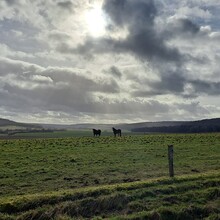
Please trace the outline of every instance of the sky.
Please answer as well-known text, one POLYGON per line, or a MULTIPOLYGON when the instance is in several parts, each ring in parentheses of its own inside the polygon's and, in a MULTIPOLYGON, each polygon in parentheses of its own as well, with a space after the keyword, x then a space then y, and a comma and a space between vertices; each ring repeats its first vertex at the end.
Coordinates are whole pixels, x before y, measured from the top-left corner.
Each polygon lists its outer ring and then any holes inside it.
POLYGON ((127 123, 147 121, 190 120, 196 120, 220 117, 220 0, 86 0, 0 0, 0 117, 22 122, 71 124, 80 123, 127 123))

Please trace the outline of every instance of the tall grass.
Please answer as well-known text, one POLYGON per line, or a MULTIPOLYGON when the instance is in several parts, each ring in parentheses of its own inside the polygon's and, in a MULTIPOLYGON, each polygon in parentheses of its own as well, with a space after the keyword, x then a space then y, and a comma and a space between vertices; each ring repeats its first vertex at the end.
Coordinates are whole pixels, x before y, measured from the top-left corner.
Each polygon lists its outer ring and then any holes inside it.
POLYGON ((23 196, 10 197, 0 200, 0 205, 1 219, 66 219, 98 219, 102 218, 113 219, 203 219, 207 218, 212 219, 218 219, 220 212, 220 173, 208 173, 201 175, 184 176, 172 179, 166 178, 153 179, 148 181, 141 181, 130 183, 119 184, 94 187, 88 187, 80 189, 61 191, 45 194, 42 193, 23 196))

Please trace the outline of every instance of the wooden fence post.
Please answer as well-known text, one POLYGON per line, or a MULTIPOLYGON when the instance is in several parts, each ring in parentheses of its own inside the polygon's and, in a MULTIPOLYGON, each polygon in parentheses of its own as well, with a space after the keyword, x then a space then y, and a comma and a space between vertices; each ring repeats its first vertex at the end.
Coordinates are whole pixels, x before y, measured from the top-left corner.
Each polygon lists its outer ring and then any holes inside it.
POLYGON ((169 168, 169 175, 170 177, 174 177, 174 173, 173 158, 173 145, 168 145, 168 154, 169 168))

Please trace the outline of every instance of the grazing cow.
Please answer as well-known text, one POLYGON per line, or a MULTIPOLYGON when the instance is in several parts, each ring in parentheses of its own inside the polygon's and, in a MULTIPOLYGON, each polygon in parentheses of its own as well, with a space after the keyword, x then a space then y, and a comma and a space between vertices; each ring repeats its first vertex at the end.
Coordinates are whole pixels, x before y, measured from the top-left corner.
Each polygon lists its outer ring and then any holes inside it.
POLYGON ((93 128, 93 132, 94 138, 96 136, 100 136, 101 134, 101 130, 99 128, 98 130, 94 129, 93 128))
POLYGON ((112 128, 115 138, 118 133, 118 136, 121 136, 121 129, 115 129, 114 127, 112 128))

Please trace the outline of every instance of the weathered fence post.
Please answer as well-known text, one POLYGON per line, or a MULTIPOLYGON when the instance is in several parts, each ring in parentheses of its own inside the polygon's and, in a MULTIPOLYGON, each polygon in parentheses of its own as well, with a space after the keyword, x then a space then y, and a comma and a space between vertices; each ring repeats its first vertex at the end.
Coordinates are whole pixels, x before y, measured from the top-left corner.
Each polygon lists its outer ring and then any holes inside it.
POLYGON ((173 145, 168 145, 168 154, 169 168, 169 173, 170 177, 174 177, 174 173, 173 158, 173 145))

